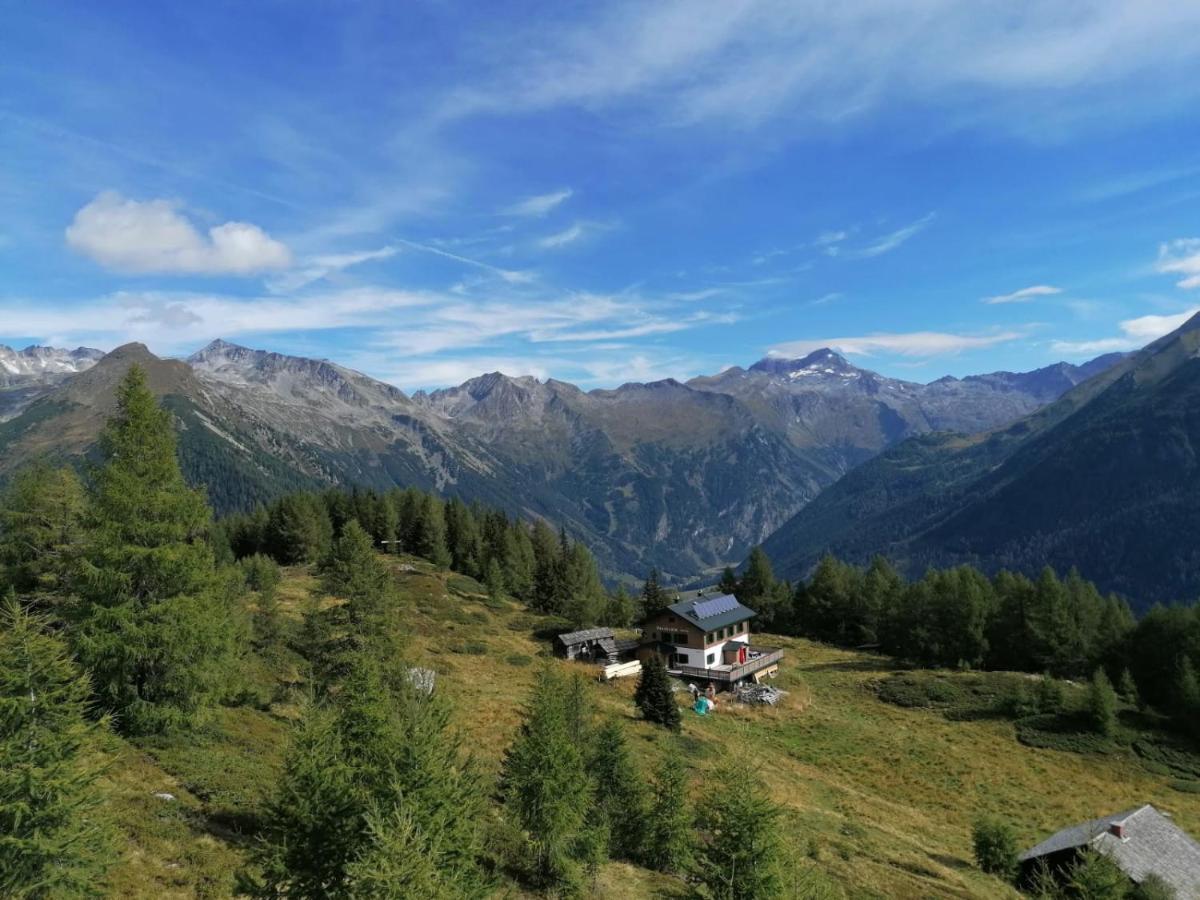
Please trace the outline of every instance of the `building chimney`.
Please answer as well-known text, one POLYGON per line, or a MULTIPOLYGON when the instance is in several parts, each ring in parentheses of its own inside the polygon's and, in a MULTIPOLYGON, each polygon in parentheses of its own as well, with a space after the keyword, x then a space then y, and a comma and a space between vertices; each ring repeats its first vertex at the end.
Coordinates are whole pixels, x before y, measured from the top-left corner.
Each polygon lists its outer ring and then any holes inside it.
POLYGON ((1109 833, 1121 840, 1126 840, 1126 828, 1124 822, 1115 822, 1110 824, 1109 829, 1109 833))

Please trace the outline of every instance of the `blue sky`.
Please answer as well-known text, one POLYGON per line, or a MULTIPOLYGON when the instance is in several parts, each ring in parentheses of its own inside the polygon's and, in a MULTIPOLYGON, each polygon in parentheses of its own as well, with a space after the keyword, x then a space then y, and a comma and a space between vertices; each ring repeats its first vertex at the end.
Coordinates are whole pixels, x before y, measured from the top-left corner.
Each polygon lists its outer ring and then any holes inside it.
POLYGON ((0 3, 0 343, 111 346, 139 339, 161 354, 182 355, 219 336, 251 346, 334 359, 409 389, 455 383, 485 371, 552 376, 591 386, 693 375, 831 344, 865 367, 916 380, 1081 359, 1147 343, 1200 306, 1200 50, 1200 4, 1171 2, 915 0, 844 3, 733 0, 647 3, 372 2, 0 3))

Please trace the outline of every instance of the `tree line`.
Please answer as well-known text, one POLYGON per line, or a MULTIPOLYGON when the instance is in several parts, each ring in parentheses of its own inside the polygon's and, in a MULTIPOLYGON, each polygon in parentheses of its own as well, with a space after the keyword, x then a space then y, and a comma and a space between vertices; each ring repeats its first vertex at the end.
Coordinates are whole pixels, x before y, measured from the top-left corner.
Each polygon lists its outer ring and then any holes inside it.
POLYGON ((1061 578, 1048 567, 1035 579, 1003 570, 990 578, 970 565, 928 570, 921 578, 908 582, 881 556, 860 567, 826 555, 807 579, 791 584, 774 576, 767 554, 755 547, 740 577, 726 569, 720 587, 757 611, 761 629, 852 647, 869 646, 916 666, 1030 672, 1064 678, 1094 678, 1097 671, 1143 705, 1151 706, 1190 729, 1200 718, 1200 606, 1156 606, 1137 620, 1123 598, 1102 594, 1075 570, 1061 578))

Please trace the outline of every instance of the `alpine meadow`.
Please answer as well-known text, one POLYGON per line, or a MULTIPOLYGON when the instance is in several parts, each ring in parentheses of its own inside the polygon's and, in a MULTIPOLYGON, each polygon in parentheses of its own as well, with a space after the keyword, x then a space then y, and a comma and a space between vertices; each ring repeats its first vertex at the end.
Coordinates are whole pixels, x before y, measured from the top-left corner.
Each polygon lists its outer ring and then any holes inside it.
POLYGON ((164 5, 0 2, 0 900, 538 900, 1200 900, 1200 118, 1200 5, 1111 0, 1002 4, 949 0, 673 0, 595 4, 274 0, 164 5))

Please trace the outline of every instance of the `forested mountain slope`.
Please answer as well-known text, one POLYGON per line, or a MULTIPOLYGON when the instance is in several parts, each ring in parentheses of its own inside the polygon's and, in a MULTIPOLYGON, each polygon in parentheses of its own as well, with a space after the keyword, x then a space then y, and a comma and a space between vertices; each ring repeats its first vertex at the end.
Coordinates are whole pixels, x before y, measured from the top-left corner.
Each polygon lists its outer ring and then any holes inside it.
POLYGON ((189 479, 205 485, 217 510, 245 509, 288 488, 320 485, 413 486, 485 502, 519 515, 549 518, 592 546, 608 574, 640 576, 655 566, 669 578, 690 578, 736 561, 843 474, 901 439, 943 428, 966 430, 994 427, 1030 412, 1114 359, 1106 356, 1081 367, 1060 364, 1024 374, 1000 373, 916 385, 854 367, 834 352, 824 349, 797 360, 771 359, 686 383, 669 380, 587 392, 561 381, 487 374, 450 389, 412 395, 329 361, 298 358, 215 341, 183 362, 156 359, 140 344, 119 348, 88 371, 43 385, 21 414, 0 425, 0 477, 34 455, 86 455, 112 402, 112 387, 132 359, 140 360, 180 426, 180 456, 189 479))
POLYGON ((1033 573, 1048 564, 1062 571, 1075 567, 1105 590, 1120 591, 1141 607, 1152 602, 1194 598, 1200 591, 1200 553, 1194 540, 1200 520, 1200 321, 1199 317, 1072 390, 1050 406, 999 431, 975 435, 932 434, 905 441, 846 476, 774 534, 764 545, 783 573, 794 576, 805 572, 826 551, 853 561, 884 553, 911 572, 932 565, 972 562, 989 571, 1007 567, 1033 573))

